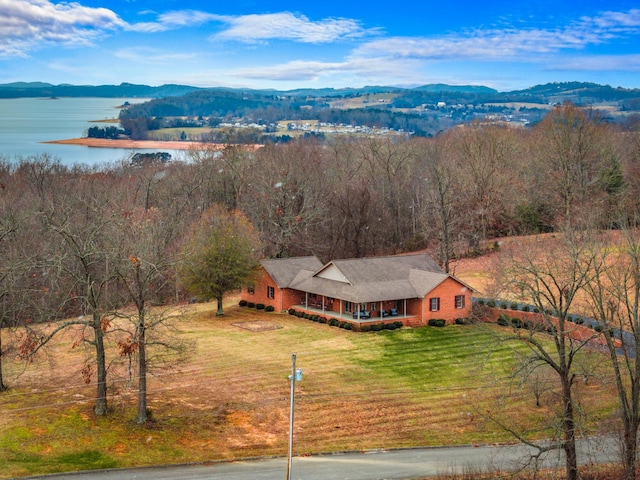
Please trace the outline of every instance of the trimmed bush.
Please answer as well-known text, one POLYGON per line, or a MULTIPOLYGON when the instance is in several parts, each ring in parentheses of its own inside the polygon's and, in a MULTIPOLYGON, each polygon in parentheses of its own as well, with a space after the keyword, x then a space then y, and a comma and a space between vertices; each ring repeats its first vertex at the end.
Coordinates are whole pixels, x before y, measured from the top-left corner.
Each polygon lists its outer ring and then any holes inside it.
POLYGON ((247 305, 248 308, 255 308, 255 303, 253 302, 248 302, 247 305))
POLYGON ((303 311, 297 311, 295 315, 299 318, 303 318, 305 314, 304 313, 303 311))
POLYGON ((272 312, 276 309, 273 306, 269 305, 265 307, 265 312, 272 312))
POLYGON ((394 324, 395 324, 397 328, 402 328, 404 326, 403 322, 399 321, 395 321, 394 324))
POLYGON ((576 324, 581 325, 584 323, 584 319, 580 317, 576 317, 574 321, 576 324))
POLYGON ((398 328, 395 323, 394 321, 393 323, 389 323, 385 324, 385 329, 388 330, 394 330, 398 328))
POLYGON ((494 300, 490 300, 487 302, 487 306, 493 308, 497 307, 496 306, 496 304, 494 300))
POLYGON ((511 319, 511 325, 516 328, 523 328, 523 323, 521 319, 519 318, 514 318, 516 317, 512 318, 511 319))
POLYGON ((471 323, 470 319, 465 317, 461 317, 463 318, 456 318, 454 322, 458 325, 467 325, 471 323))
POLYGON ((478 305, 485 305, 485 300, 483 299, 477 299, 477 301, 476 301, 478 305))
POLYGON ((311 315, 310 319, 314 322, 318 322, 319 320, 319 315, 315 314, 311 315))
POLYGON ((263 310, 265 309, 265 305, 261 303, 257 303, 259 304, 256 304, 256 309, 259 310, 263 310))
POLYGON ((349 322, 344 322, 344 327, 341 328, 344 328, 346 330, 353 330, 353 324, 352 324, 349 322))
POLYGON ((429 319, 428 324, 429 326, 438 327, 444 327, 446 323, 447 322, 443 319, 429 319))
POLYGON ((519 305, 516 303, 514 302, 510 304, 511 311, 512 310, 519 310, 519 305))
POLYGON ((361 331, 359 332, 369 332, 370 330, 370 326, 365 324, 366 325, 361 325, 359 330, 361 331))
POLYGON ((311 318, 311 315, 307 313, 303 313, 303 318, 308 320, 309 319, 311 318))
POLYGON ((525 312, 530 312, 532 310, 530 306, 528 305, 523 305, 522 311, 525 312))
POLYGON ((500 301, 500 308, 505 309, 506 309, 510 306, 509 305, 506 301, 502 301, 501 303, 500 301))
POLYGON ((246 307, 248 302, 245 300, 240 300, 239 302, 239 306, 244 307, 246 307))
POLYGON ((296 315, 296 310, 293 308, 289 308, 288 311, 289 315, 296 315))
POLYGON ((327 322, 327 318, 323 317, 320 317, 318 321, 318 322, 322 324, 326 324, 327 322))
POLYGON ((339 321, 337 319, 333 318, 327 323, 331 326, 339 326, 339 321))
POLYGON ((603 325, 597 324, 592 328, 597 332, 602 333, 604 329, 603 325))
POLYGON ((533 309, 534 313, 540 313, 540 309, 538 307, 534 307, 533 309))
POLYGON ((501 326, 508 326, 510 323, 508 316, 505 314, 500 314, 500 315, 497 320, 497 324, 501 326))
POLYGON ((383 324, 374 324, 370 326, 370 331, 378 332, 382 330, 383 328, 383 324))

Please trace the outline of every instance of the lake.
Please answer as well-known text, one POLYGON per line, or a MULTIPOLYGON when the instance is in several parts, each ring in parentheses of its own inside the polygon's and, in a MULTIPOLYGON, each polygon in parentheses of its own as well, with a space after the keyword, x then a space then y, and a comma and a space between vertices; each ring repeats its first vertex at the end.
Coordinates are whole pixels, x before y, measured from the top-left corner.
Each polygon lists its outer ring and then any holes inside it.
POLYGON ((110 123, 91 123, 95 121, 118 118, 119 108, 124 102, 137 103, 143 102, 147 99, 89 98, 63 98, 55 99, 35 98, 0 99, 0 155, 12 161, 22 158, 48 153, 59 159, 65 165, 83 164, 90 165, 104 164, 130 157, 134 152, 155 152, 147 149, 130 150, 110 148, 93 148, 76 145, 45 144, 40 142, 84 137, 89 127, 115 125, 110 123))

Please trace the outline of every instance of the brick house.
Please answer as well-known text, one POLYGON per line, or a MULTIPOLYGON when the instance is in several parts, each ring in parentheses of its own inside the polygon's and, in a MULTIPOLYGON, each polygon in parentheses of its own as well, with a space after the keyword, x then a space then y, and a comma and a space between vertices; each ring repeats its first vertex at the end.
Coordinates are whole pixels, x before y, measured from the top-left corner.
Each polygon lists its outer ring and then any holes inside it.
POLYGON ((335 260, 323 265, 315 256, 262 260, 259 272, 254 283, 242 289, 241 298, 246 301, 273 306, 276 311, 284 311, 293 308, 357 323, 388 321, 400 321, 410 326, 426 325, 430 319, 443 319, 452 324, 456 318, 471 317, 471 298, 473 289, 451 275, 446 273, 426 254, 407 254, 393 256, 335 260))

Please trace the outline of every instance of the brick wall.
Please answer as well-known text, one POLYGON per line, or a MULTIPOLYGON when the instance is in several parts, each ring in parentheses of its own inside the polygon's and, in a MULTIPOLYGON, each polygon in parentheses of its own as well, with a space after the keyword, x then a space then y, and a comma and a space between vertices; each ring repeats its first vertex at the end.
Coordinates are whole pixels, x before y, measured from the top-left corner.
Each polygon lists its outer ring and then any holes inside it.
POLYGON ((472 299, 472 291, 454 279, 449 277, 426 296, 422 305, 422 323, 427 324, 429 319, 444 319, 449 323, 453 323, 456 318, 460 318, 471 317, 472 299), (436 311, 430 311, 430 298, 439 298, 439 309, 436 311), (460 295, 464 297, 464 308, 456 308, 455 298, 460 295))

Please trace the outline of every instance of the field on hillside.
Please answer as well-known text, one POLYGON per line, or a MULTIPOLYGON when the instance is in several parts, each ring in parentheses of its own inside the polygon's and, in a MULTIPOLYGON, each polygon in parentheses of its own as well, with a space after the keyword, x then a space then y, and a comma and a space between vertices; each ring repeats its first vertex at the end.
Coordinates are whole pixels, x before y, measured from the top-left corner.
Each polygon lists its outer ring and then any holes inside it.
MULTIPOLYGON (((191 343, 189 358, 180 365, 155 371, 149 386, 149 404, 154 420, 143 426, 135 424, 136 390, 125 375, 126 360, 109 351, 110 371, 110 416, 97 419, 92 412, 95 384, 85 385, 80 373, 85 355, 80 348, 72 348, 75 338, 69 335, 60 339, 46 355, 27 367, 11 363, 7 377, 12 389, 0 395, 0 474, 2 478, 72 470, 232 459, 260 455, 287 455, 291 354, 297 353, 297 366, 305 372, 296 389, 295 456, 328 451, 456 444, 507 442, 513 439, 484 417, 488 414, 511 418, 534 436, 550 435, 550 427, 543 426, 556 406, 550 391, 543 395, 542 407, 536 407, 532 389, 511 384, 507 378, 512 369, 514 345, 500 340, 498 328, 484 325, 433 327, 358 334, 284 314, 267 313, 239 307, 231 299, 224 318, 215 317, 215 304, 196 304, 176 325, 175 336, 191 343)), ((595 432, 615 408, 607 376, 577 387, 587 419, 584 431, 595 432)), ((584 361, 592 364, 594 359, 587 354, 584 361)))

